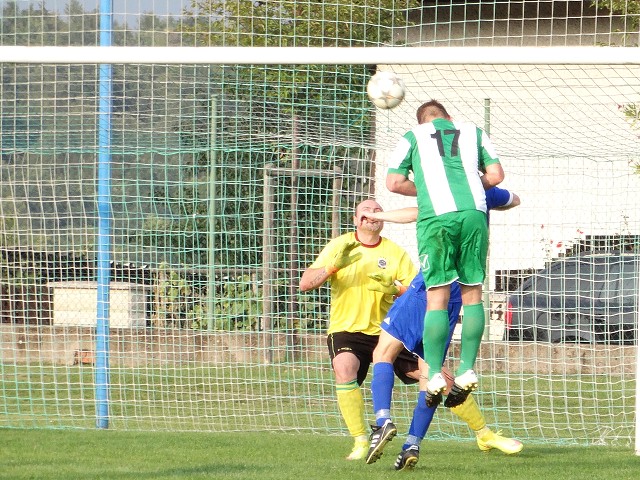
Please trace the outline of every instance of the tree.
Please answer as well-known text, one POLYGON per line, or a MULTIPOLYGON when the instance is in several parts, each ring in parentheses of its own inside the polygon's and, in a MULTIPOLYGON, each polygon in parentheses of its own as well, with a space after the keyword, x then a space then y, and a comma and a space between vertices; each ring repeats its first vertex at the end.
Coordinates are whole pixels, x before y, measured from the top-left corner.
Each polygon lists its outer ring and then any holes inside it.
MULTIPOLYGON (((373 125, 372 107, 366 96, 366 84, 376 65, 285 65, 256 66, 229 65, 210 67, 208 83, 198 84, 193 93, 203 111, 216 99, 217 111, 210 111, 208 120, 203 116, 180 129, 183 141, 196 147, 205 132, 218 131, 217 162, 211 165, 210 150, 202 150, 194 164, 199 166, 198 179, 211 175, 222 180, 217 184, 215 217, 210 219, 208 202, 196 202, 198 244, 206 244, 206 228, 210 221, 215 222, 213 243, 224 250, 216 258, 218 268, 256 268, 262 265, 263 172, 266 166, 332 171, 338 166, 344 174, 344 191, 358 191, 354 183, 371 177, 371 140, 373 125), (217 125, 212 124, 214 116, 223 120, 217 125)), ((267 46, 342 47, 378 46, 392 43, 393 29, 409 25, 407 7, 421 8, 421 2, 415 0, 400 5, 393 0, 383 0, 374 5, 366 0, 327 2, 288 2, 193 0, 184 13, 183 45, 263 47, 267 46)), ((299 192, 294 188, 292 176, 277 179, 273 194, 278 207, 274 213, 276 258, 279 267, 274 280, 278 299, 291 295, 286 286, 296 281, 286 276, 296 274, 289 261, 290 233, 294 209, 297 224, 311 226, 303 231, 296 247, 303 258, 316 253, 318 238, 331 236, 332 180, 303 178, 299 192)), ((348 223, 355 198, 343 197, 343 220, 348 223)), ((191 194, 185 186, 180 198, 189 198, 191 194)), ((288 309, 288 302, 280 301, 278 309, 288 309)))
POLYGON ((637 31, 640 26, 640 0, 600 0, 591 2, 593 6, 600 10, 607 10, 613 13, 616 13, 624 16, 625 22, 627 27, 624 31, 636 31, 635 35, 637 35, 637 31))
POLYGON ((401 5, 393 0, 382 0, 374 4, 367 0, 340 0, 333 2, 279 2, 257 1, 228 2, 223 0, 192 0, 191 5, 185 11, 185 15, 191 19, 189 30, 198 44, 217 46, 343 46, 347 47, 364 46, 379 46, 390 42, 393 28, 407 26, 407 8, 421 8, 421 1, 411 0, 401 5))
MULTIPOLYGON (((364 86, 375 66, 211 66, 115 65, 113 69, 112 182, 115 256, 124 261, 147 259, 183 265, 185 270, 200 269, 208 263, 212 243, 220 270, 255 271, 262 263, 263 172, 266 165, 307 168, 330 171, 339 166, 344 173, 344 191, 357 191, 353 184, 370 176, 372 117, 364 86), (215 197, 215 216, 210 216, 211 197, 215 197), (210 178, 216 178, 215 192, 210 191, 210 178)), ((407 14, 394 0, 384 0, 372 7, 366 0, 302 3, 246 1, 194 0, 180 19, 145 14, 139 17, 137 30, 114 17, 114 45, 360 46, 374 46, 392 43, 393 29, 408 25, 407 14)), ((92 203, 94 195, 95 140, 97 88, 97 69, 91 65, 60 65, 43 67, 5 66, 2 70, 2 155, 15 161, 15 152, 29 150, 26 160, 50 165, 52 197, 64 184, 70 187, 60 195, 92 203), (28 123, 36 118, 46 119, 41 125, 28 123), (38 132, 39 138, 26 135, 38 132)), ((95 45, 98 41, 98 15, 95 9, 88 11, 81 0, 69 0, 64 12, 48 11, 42 3, 21 8, 16 1, 3 2, 0 35, 0 43, 16 45, 95 45)), ((304 207, 297 217, 300 224, 330 225, 331 180, 306 179, 296 200, 304 207)), ((292 179, 282 177, 275 189, 278 204, 287 207, 276 210, 278 261, 288 258, 286 248, 292 216, 292 179)), ((70 220, 76 217, 76 203, 42 202, 40 218, 54 217, 59 210, 70 220)), ((347 222, 354 197, 343 197, 344 216, 347 222)), ((68 245, 77 245, 63 234, 46 237, 68 245)), ((308 254, 317 243, 302 241, 299 254, 308 254)), ((303 235, 329 236, 330 227, 319 228, 303 235)), ((41 191, 28 191, 21 198, 42 198, 41 191)), ((422 2, 411 0, 402 7, 420 9, 422 2)), ((7 222, 2 233, 15 228, 7 222)), ((96 212, 87 208, 85 220, 96 212)))
MULTIPOLYGON (((365 94, 365 84, 376 66, 336 65, 266 66, 228 66, 211 68, 210 86, 202 85, 196 95, 207 103, 212 95, 219 99, 219 108, 226 125, 222 127, 221 140, 225 154, 225 169, 220 174, 236 176, 231 182, 225 182, 226 200, 221 212, 231 214, 215 230, 229 233, 224 242, 230 246, 242 241, 242 237, 234 237, 233 232, 253 231, 262 225, 255 225, 255 218, 261 218, 262 204, 259 192, 248 192, 241 186, 261 182, 256 175, 268 163, 278 167, 291 167, 295 155, 302 168, 324 169, 329 171, 338 165, 345 173, 348 181, 370 170, 361 164, 368 163, 367 155, 362 153, 372 134, 371 106, 365 94), (252 197, 254 201, 245 206, 255 213, 249 221, 232 215, 238 205, 252 197), (299 134, 297 145, 281 140, 283 136, 293 138, 293 123, 304 127, 299 134)), ((186 19, 183 24, 184 42, 191 45, 260 47, 269 46, 351 47, 362 46, 376 46, 392 43, 393 28, 408 26, 407 8, 422 6, 420 1, 404 2, 401 8, 394 0, 384 0, 373 6, 367 0, 295 3, 254 1, 228 2, 221 0, 193 0, 184 13, 186 19)), ((313 198, 305 198, 308 203, 319 210, 306 213, 317 221, 327 220, 326 191, 318 190, 313 198)), ((260 264, 259 249, 253 249, 252 257, 244 259, 251 264, 260 264)), ((193 131, 210 131, 210 126, 195 122, 191 127, 193 131)), ((286 205, 291 190, 283 193, 280 200, 286 205)), ((284 212, 281 220, 286 221, 289 213, 284 212)), ((206 158, 198 164, 208 164, 206 158)))

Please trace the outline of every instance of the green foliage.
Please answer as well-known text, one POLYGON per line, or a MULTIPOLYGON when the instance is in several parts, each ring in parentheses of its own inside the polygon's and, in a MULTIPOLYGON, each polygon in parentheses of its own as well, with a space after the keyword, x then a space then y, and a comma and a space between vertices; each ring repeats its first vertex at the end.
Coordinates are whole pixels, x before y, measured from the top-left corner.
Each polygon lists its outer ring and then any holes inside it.
MULTIPOLYGON (((325 65, 219 66, 113 65, 111 172, 114 258, 120 262, 178 265, 195 271, 213 263, 216 269, 254 271, 263 263, 264 167, 310 169, 334 173, 335 177, 278 177, 273 195, 274 262, 285 265, 295 253, 303 266, 332 234, 333 229, 349 224, 354 199, 367 195, 366 184, 371 178, 372 107, 365 94, 365 85, 374 66, 325 65), (340 176, 342 187, 336 191, 332 181, 340 176), (295 241, 298 252, 287 249, 295 241), (333 224, 337 212, 339 225, 333 224)), ((2 158, 7 166, 0 193, 19 223, 3 232, 6 242, 23 243, 13 232, 29 232, 28 245, 53 243, 62 248, 85 247, 94 240, 95 197, 96 107, 99 71, 92 65, 2 65, 0 91, 2 115, 2 158), (29 168, 15 169, 7 167, 17 161, 29 168)), ((391 44, 393 29, 409 26, 408 11, 421 9, 420 1, 397 2, 386 0, 373 4, 365 0, 326 3, 193 1, 180 17, 140 15, 137 29, 114 16, 113 45, 372 46, 391 44)), ((186 277, 167 272, 158 283, 160 297, 154 320, 164 325, 204 328, 208 314, 218 328, 256 330, 260 290, 241 280, 217 291, 214 313, 204 288, 186 277)), ((4 2, 1 8, 0 45, 98 45, 98 11, 77 0, 69 0, 63 13, 48 10, 45 3, 4 2)), ((274 280, 278 296, 273 328, 313 328, 322 323, 313 313, 296 312, 288 285, 297 281, 293 267, 287 280, 278 268, 274 280)))
POLYGON ((316 47, 333 46, 377 46, 391 41, 392 27, 404 26, 407 16, 407 10, 421 7, 421 1, 409 0, 405 3, 392 0, 381 0, 375 3, 365 0, 342 0, 331 2, 284 2, 250 1, 230 2, 222 0, 192 0, 191 5, 185 11, 185 15, 194 19, 188 29, 197 42, 205 45, 230 46, 312 46, 316 47), (212 32, 203 34, 198 32, 212 32))
POLYGON ((299 330, 305 332, 314 332, 321 333, 325 332, 328 326, 329 307, 330 297, 330 291, 328 287, 324 287, 319 289, 299 295, 299 330))
POLYGON ((636 129, 640 129, 640 105, 636 103, 630 103, 622 106, 623 113, 632 127, 636 129))
POLYGON ((192 216, 180 215, 159 217, 154 215, 147 215, 139 230, 133 232, 129 239, 156 261, 187 265, 206 263, 206 238, 204 233, 198 233, 197 219, 192 216), (204 241, 204 246, 200 243, 204 241))
POLYGON ((186 327, 193 328, 199 325, 198 314, 203 314, 203 304, 195 298, 193 286, 187 280, 183 274, 169 268, 167 264, 161 264, 158 271, 156 283, 154 287, 154 303, 155 309, 152 324, 158 327, 186 327))
MULTIPOLYGON (((99 8, 87 10, 84 2, 77 0, 66 0, 63 14, 56 10, 49 10, 46 6, 49 2, 29 2, 3 1, 0 13, 0 44, 9 45, 35 45, 86 46, 99 44, 99 8)), ((179 17, 163 17, 144 12, 138 18, 138 30, 114 15, 112 39, 113 45, 157 46, 180 45, 180 36, 175 34, 181 22, 179 17)))
POLYGON ((227 330, 255 331, 259 329, 259 322, 262 311, 262 293, 252 275, 241 275, 234 277, 216 278, 212 303, 213 311, 209 313, 209 302, 207 286, 203 284, 207 279, 202 280, 184 270, 179 271, 164 263, 159 267, 154 288, 154 308, 152 325, 162 328, 181 328, 227 330), (210 314, 214 325, 209 324, 210 314))
MULTIPOLYGON (((621 106, 622 111, 632 128, 638 130, 640 129, 640 103, 629 103, 621 106)), ((631 162, 631 166, 633 169, 635 174, 640 175, 640 160, 635 160, 631 162)))
POLYGON ((19 222, 17 216, 11 216, 8 215, 0 217, 0 247, 13 247, 19 244, 19 238, 17 226, 19 222))
POLYGON ((592 0, 591 5, 601 10, 606 10, 624 16, 625 22, 627 25, 626 31, 631 31, 635 30, 637 31, 640 25, 640 0, 592 0))
POLYGON ((249 275, 241 275, 233 279, 223 280, 218 283, 221 286, 217 290, 213 313, 215 328, 217 330, 238 330, 255 331, 259 329, 259 320, 262 312, 261 293, 256 281, 249 275))
POLYGON ((19 287, 25 287, 39 284, 42 282, 41 271, 38 267, 31 259, 22 257, 18 254, 11 258, 6 255, 2 255, 0 262, 0 282, 4 284, 10 284, 19 287))

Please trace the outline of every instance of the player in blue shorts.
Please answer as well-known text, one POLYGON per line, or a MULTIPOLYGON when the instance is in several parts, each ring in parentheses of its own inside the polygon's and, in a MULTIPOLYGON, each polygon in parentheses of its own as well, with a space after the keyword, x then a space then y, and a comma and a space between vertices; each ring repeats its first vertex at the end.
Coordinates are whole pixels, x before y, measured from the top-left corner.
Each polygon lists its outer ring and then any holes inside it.
MULTIPOLYGON (((382 329, 401 342, 408 350, 424 359, 424 355, 422 338, 423 334, 422 326, 424 319, 423 312, 426 308, 426 289, 423 276, 420 271, 409 285, 406 292, 395 301, 381 325, 382 329)), ((462 308, 461 291, 458 282, 453 282, 448 308, 449 316, 450 332, 446 347, 447 351, 462 308)))
MULTIPOLYGON (((406 292, 395 301, 381 325, 383 331, 373 355, 374 368, 371 386, 376 423, 371 436, 371 444, 365 463, 374 463, 382 454, 383 448, 398 432, 391 420, 390 409, 394 378, 393 361, 404 347, 420 357, 423 370, 418 400, 414 412, 407 439, 394 465, 397 470, 411 469, 416 465, 419 455, 419 446, 429 427, 437 406, 427 407, 425 398, 428 368, 425 362, 422 342, 424 315, 426 308, 426 289, 423 277, 420 272, 411 283, 406 292)), ((516 440, 503 437, 489 429, 474 399, 471 395, 461 404, 450 410, 465 421, 475 433, 479 448, 484 451, 496 448, 508 454, 517 453, 522 450, 522 444, 516 440)), ((495 187, 486 192, 488 208, 506 210, 519 205, 520 201, 516 195, 506 190, 495 187)), ((462 306, 461 292, 458 282, 453 282, 448 306, 449 326, 449 334, 445 350, 446 355, 462 306)), ((417 208, 407 208, 381 214, 381 220, 402 223, 414 222, 417 215, 417 208)), ((453 382, 453 377, 449 373, 447 380, 450 387, 453 382)), ((371 288, 376 289, 375 283, 371 288)))

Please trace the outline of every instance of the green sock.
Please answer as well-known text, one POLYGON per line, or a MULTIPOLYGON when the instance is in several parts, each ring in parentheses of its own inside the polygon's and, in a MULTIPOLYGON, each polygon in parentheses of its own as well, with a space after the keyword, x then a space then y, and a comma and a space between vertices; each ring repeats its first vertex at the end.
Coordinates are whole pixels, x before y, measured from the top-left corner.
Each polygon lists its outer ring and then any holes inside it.
POLYGON ((482 303, 471 305, 465 305, 462 325, 461 340, 460 363, 456 372, 456 376, 461 374, 470 369, 473 369, 484 332, 485 324, 485 315, 482 303))
POLYGON ((449 331, 449 320, 447 310, 427 310, 425 317, 423 335, 423 339, 425 360, 429 367, 429 379, 433 378, 433 376, 441 370, 445 351, 445 346, 449 331))

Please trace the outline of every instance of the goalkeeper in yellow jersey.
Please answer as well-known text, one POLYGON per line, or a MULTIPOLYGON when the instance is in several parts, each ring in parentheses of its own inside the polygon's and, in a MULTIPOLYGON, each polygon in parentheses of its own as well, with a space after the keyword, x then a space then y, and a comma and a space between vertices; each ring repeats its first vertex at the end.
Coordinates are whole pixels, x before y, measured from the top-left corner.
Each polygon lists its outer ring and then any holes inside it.
MULTIPOLYGON (((331 288, 331 301, 327 343, 335 377, 337 398, 339 407, 350 434, 354 439, 353 449, 346 459, 351 460, 363 460, 367 454, 369 445, 363 396, 360 387, 366 377, 381 330, 380 324, 392 304, 394 296, 401 294, 417 273, 408 253, 394 242, 381 236, 384 222, 370 218, 368 214, 382 211, 381 207, 375 200, 369 199, 357 205, 353 219, 356 230, 333 239, 325 246, 316 259, 302 275, 299 286, 302 291, 317 289, 328 280, 331 288)), ((405 349, 398 356, 393 365, 396 375, 405 383, 416 383, 420 377, 417 358, 405 349)))

